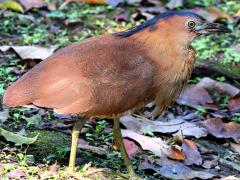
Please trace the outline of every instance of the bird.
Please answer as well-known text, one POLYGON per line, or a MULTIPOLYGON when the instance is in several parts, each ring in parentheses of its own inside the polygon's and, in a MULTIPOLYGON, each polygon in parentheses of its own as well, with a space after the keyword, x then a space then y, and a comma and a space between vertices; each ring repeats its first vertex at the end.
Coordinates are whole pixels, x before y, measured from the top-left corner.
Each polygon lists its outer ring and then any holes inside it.
POLYGON ((140 25, 125 31, 101 35, 78 42, 61 49, 35 66, 10 86, 5 92, 3 98, 3 103, 10 107, 16 107, 28 105, 34 105, 39 107, 50 108, 57 113, 76 117, 76 121, 73 127, 70 157, 68 171, 74 173, 77 147, 77 141, 80 131, 87 119, 101 117, 114 119, 113 130, 114 140, 121 153, 123 159, 130 176, 134 177, 137 176, 126 152, 121 135, 119 119, 126 111, 135 109, 143 106, 150 101, 155 101, 160 113, 164 111, 180 94, 189 79, 194 67, 196 53, 190 44, 193 40, 202 35, 207 35, 220 32, 224 33, 231 32, 226 26, 218 23, 208 22, 201 16, 189 11, 169 11, 158 15, 140 25))

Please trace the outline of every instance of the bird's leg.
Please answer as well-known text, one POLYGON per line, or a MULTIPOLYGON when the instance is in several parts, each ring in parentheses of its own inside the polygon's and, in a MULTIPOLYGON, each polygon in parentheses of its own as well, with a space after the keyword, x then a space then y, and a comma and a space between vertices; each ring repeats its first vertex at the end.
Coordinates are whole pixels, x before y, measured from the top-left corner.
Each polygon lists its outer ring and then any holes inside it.
POLYGON ((131 177, 136 177, 136 175, 132 165, 131 166, 131 161, 130 161, 124 145, 121 132, 120 127, 119 118, 116 118, 115 116, 114 121, 113 132, 114 140, 119 149, 120 149, 121 155, 127 168, 127 170, 131 177))
POLYGON ((69 172, 71 173, 72 172, 75 170, 75 163, 77 148, 79 134, 85 122, 85 120, 78 120, 80 121, 76 121, 73 128, 72 133, 72 137, 71 148, 70 157, 68 171, 69 172))

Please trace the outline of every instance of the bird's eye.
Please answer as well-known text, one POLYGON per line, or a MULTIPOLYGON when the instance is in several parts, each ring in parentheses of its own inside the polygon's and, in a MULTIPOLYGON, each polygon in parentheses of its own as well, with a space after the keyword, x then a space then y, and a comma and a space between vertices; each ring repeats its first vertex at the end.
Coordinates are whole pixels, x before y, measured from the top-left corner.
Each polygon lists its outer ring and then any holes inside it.
POLYGON ((194 21, 189 21, 188 23, 188 27, 192 29, 196 26, 196 22, 194 21))

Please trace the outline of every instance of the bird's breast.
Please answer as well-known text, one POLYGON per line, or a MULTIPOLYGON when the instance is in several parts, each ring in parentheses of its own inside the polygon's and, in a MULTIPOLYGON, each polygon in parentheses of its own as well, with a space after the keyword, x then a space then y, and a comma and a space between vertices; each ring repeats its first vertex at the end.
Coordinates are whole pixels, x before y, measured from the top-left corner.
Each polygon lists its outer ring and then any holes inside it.
POLYGON ((160 112, 164 111, 180 94, 191 75, 195 60, 195 52, 193 49, 189 49, 187 53, 180 56, 170 57, 172 56, 168 57, 167 56, 163 59, 159 59, 158 62, 159 69, 158 70, 158 74, 156 74, 155 79, 155 86, 154 84, 155 92, 155 101, 159 108, 160 112))

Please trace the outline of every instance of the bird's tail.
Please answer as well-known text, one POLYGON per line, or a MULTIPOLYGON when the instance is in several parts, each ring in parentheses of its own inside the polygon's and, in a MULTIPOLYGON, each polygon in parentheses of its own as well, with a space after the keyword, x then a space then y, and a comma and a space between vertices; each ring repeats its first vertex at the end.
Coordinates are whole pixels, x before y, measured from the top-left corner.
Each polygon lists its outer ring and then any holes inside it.
POLYGON ((7 89, 4 94, 3 99, 3 104, 10 107, 14 107, 23 106, 31 103, 32 96, 29 94, 27 89, 23 86, 22 87, 22 83, 20 83, 17 81, 9 87, 7 89))

